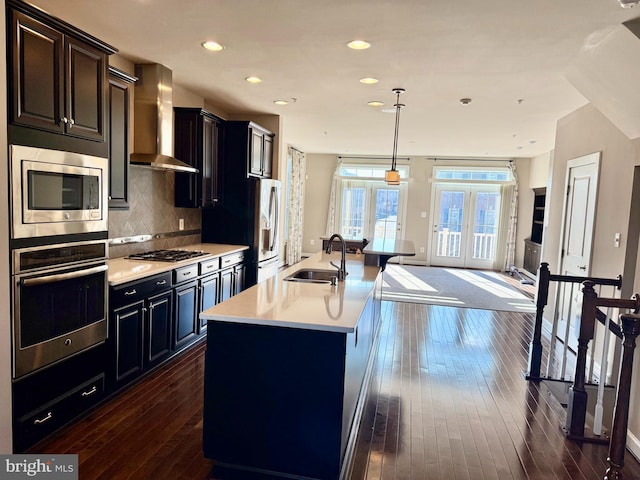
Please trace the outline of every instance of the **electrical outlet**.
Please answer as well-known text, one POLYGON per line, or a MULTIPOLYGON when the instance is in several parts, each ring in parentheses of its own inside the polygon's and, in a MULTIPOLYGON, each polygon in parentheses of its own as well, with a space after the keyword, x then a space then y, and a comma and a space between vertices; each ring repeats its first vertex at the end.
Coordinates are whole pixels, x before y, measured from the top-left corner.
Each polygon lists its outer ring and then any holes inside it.
POLYGON ((181 218, 179 220, 179 230, 184 230, 184 220, 185 219, 181 218))
POLYGON ((310 245, 315 245, 315 239, 310 239, 310 245))
POLYGON ((620 246, 621 234, 619 233, 615 233, 614 238, 614 247, 619 248, 620 246))
POLYGON ((425 253, 425 247, 420 247, 420 253, 425 253))

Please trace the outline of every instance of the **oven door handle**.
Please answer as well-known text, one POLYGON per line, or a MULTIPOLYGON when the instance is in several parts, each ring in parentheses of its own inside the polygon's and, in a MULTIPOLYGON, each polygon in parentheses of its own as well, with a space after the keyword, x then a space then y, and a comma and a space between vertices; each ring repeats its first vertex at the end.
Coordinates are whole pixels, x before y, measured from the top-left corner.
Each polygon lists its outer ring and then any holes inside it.
POLYGON ((71 279, 89 275, 101 272, 108 270, 108 265, 102 265, 82 270, 58 274, 49 275, 41 277, 35 277, 21 280, 22 286, 34 286, 49 283, 71 279))

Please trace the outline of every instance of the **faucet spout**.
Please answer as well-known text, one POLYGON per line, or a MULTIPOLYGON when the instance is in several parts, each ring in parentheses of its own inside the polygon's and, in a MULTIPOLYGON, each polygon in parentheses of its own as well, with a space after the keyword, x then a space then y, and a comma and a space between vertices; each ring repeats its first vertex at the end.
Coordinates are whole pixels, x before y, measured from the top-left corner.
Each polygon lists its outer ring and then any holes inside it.
POLYGON ((326 249, 326 253, 329 254, 332 252, 332 245, 335 238, 341 243, 341 262, 339 267, 332 262, 330 262, 331 265, 338 269, 338 281, 343 281, 348 273, 346 270, 346 243, 343 237, 339 234, 335 233, 330 238, 326 249))

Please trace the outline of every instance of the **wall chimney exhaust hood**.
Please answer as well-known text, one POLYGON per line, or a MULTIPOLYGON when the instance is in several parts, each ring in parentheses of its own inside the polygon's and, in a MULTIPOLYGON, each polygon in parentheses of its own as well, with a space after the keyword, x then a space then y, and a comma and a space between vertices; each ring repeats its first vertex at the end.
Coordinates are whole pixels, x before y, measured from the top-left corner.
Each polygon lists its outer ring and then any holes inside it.
POLYGON ((136 64, 135 73, 138 78, 135 86, 134 113, 134 153, 130 154, 130 164, 144 166, 155 169, 197 173, 198 170, 172 156, 173 144, 172 71, 165 66, 158 64, 136 64))

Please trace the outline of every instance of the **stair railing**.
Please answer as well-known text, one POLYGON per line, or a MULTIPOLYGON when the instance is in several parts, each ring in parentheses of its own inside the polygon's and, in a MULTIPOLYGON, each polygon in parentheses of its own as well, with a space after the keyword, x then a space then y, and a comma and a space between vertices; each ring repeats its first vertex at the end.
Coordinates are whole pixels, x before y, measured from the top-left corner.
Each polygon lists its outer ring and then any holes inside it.
MULTIPOLYGON (((583 282, 583 293, 575 371, 573 384, 569 390, 569 397, 567 405, 566 434, 568 438, 584 441, 608 441, 600 436, 602 432, 602 412, 599 413, 600 418, 594 418, 598 423, 594 422, 594 437, 585 437, 585 426, 587 409, 588 395, 586 388, 587 372, 588 346, 595 336, 599 307, 603 307, 630 310, 636 313, 640 312, 640 296, 636 295, 630 299, 610 298, 598 297, 594 288, 595 282, 587 280, 583 282)), ((607 330, 603 342, 603 348, 609 344, 609 330, 607 330)), ((604 386, 606 378, 606 374, 599 380, 600 386, 604 386)), ((596 405, 603 405, 601 396, 597 401, 596 405)), ((603 356, 600 361, 605 363, 608 359, 603 356)), ((598 410, 596 410, 596 417, 598 416, 598 410)))
MULTIPOLYGON (((551 378, 551 351, 548 359, 546 377, 541 376, 541 369, 543 354, 542 334, 544 318, 544 310, 548 302, 550 282, 555 282, 556 286, 555 297, 555 302, 552 320, 551 338, 554 339, 558 333, 558 310, 560 298, 560 287, 568 284, 572 290, 569 297, 573 297, 573 289, 586 281, 591 281, 594 285, 605 286, 611 286, 619 290, 623 284, 621 275, 614 279, 551 274, 548 267, 548 263, 544 262, 539 267, 537 279, 536 312, 533 335, 530 343, 528 363, 526 378, 533 381, 551 378)), ((561 375, 564 379, 566 367, 566 361, 569 339, 569 327, 563 334, 564 349, 562 357, 561 375)), ((604 321, 604 314, 598 316, 599 321, 604 321)), ((617 326, 613 322, 611 326, 617 326)))
POLYGON ((604 480, 623 480, 622 470, 624 463, 628 425, 629 409, 634 352, 636 344, 636 339, 640 332, 640 315, 634 314, 624 314, 620 316, 624 336, 623 351, 613 423, 607 461, 609 465, 605 473, 604 480))

